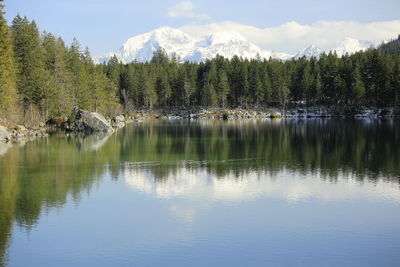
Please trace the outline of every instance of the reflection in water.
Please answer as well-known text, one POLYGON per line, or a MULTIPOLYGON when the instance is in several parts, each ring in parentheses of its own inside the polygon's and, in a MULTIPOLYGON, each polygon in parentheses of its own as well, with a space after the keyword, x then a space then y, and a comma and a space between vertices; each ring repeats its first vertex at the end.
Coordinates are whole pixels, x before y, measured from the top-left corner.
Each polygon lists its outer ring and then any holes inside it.
POLYGON ((0 142, 0 157, 5 154, 6 154, 6 153, 11 146, 11 144, 9 143, 4 143, 0 142))
POLYGON ((77 143, 77 147, 84 151, 97 151, 106 144, 107 140, 109 139, 112 134, 113 133, 107 132, 103 132, 99 133, 94 133, 88 136, 85 135, 81 133, 72 136, 76 137, 75 138, 77 143))
MULTIPOLYGON (((6 262, 7 247, 12 238, 11 234, 13 224, 30 229, 37 224, 43 211, 50 211, 56 207, 62 207, 69 196, 78 204, 82 193, 95 191, 108 171, 115 180, 122 176, 130 188, 161 199, 181 198, 200 203, 221 201, 237 203, 262 198, 278 198, 290 202, 307 200, 326 201, 345 201, 351 199, 366 199, 374 201, 389 201, 399 203, 400 153, 400 127, 398 122, 391 120, 305 120, 278 120, 274 121, 202 121, 194 122, 180 121, 148 122, 130 125, 112 136, 100 135, 89 137, 76 137, 54 136, 47 139, 38 139, 23 146, 0 148, 0 265, 6 262)), ((197 206, 172 203, 169 207, 170 213, 188 223, 195 221, 197 206)))
POLYGON ((161 198, 182 198, 200 201, 225 201, 234 202, 245 201, 263 197, 270 197, 282 199, 291 202, 305 200, 330 201, 344 201, 352 199, 366 199, 378 201, 382 199, 400 203, 399 186, 398 182, 378 180, 374 182, 363 183, 349 175, 340 175, 332 182, 321 177, 319 173, 307 174, 283 170, 273 174, 263 171, 249 171, 238 176, 231 173, 220 177, 213 176, 205 169, 182 168, 170 173, 165 179, 156 179, 150 170, 139 168, 126 168, 123 174, 126 182, 132 189, 161 198))

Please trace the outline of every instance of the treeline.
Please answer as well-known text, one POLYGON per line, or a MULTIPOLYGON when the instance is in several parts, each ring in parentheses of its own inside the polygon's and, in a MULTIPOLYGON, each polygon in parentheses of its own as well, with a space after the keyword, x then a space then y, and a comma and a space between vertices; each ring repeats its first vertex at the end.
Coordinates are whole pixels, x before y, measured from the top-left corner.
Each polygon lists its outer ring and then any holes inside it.
POLYGON ((94 64, 87 48, 83 50, 76 39, 68 47, 62 39, 46 32, 40 34, 36 23, 18 15, 13 20, 9 27, 4 17, 3 6, 0 2, 0 115, 5 116, 18 114, 20 119, 42 121, 50 117, 70 115, 74 107, 97 111, 107 114, 114 112, 119 100, 116 96, 117 86, 109 80, 105 74, 104 66, 94 64))
POLYGON ((267 60, 259 58, 249 60, 237 57, 227 59, 220 56, 202 63, 180 63, 177 57, 169 57, 160 47, 150 62, 122 64, 114 57, 105 64, 94 64, 88 49, 82 49, 76 39, 69 46, 60 38, 45 32, 40 34, 36 23, 18 15, 9 27, 4 17, 2 1, 0 0, 0 117, 11 113, 29 121, 42 121, 52 117, 70 116, 75 107, 102 113, 109 116, 122 112, 132 112, 138 109, 206 107, 241 108, 287 107, 297 105, 314 105, 333 106, 340 109, 368 106, 386 107, 399 105, 400 91, 400 70, 399 39, 385 44, 378 48, 338 58, 334 53, 324 54, 319 58, 302 58, 295 60, 283 61, 271 59, 267 60))
POLYGON ((152 60, 147 63, 138 63, 122 64, 114 57, 104 67, 107 71, 108 77, 113 80, 118 87, 121 101, 128 110, 139 108, 191 107, 195 106, 208 107, 240 107, 245 108, 278 107, 284 108, 290 105, 315 105, 334 106, 340 108, 367 106, 398 106, 400 98, 400 56, 391 52, 386 53, 383 46, 379 49, 372 49, 352 55, 347 55, 340 58, 334 53, 324 54, 317 58, 308 59, 304 57, 297 60, 282 61, 271 59, 267 60, 257 59, 243 59, 236 56, 230 60, 220 56, 199 64, 186 62, 180 65, 178 58, 170 58, 161 48, 156 52, 152 60))

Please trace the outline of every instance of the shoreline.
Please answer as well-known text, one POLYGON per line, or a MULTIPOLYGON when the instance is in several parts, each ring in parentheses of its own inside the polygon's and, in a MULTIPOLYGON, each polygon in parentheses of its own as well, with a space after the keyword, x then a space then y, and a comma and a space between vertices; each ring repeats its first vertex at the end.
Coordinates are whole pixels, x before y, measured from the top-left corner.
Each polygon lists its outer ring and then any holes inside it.
MULTIPOLYGON (((100 117, 101 122, 114 131, 124 127, 127 123, 138 122, 151 119, 162 120, 160 119, 175 120, 183 119, 196 120, 210 119, 221 120, 278 119, 301 119, 346 118, 371 119, 400 118, 400 110, 397 108, 362 108, 351 113, 347 112, 336 112, 325 107, 312 107, 308 108, 276 109, 274 108, 266 109, 242 109, 238 108, 232 109, 212 108, 206 109, 200 108, 180 109, 141 110, 123 115, 119 115, 111 119, 107 119, 99 113, 83 111, 96 117, 100 117)), ((97 129, 87 131, 86 122, 78 122, 77 118, 71 122, 66 118, 58 118, 54 119, 50 119, 39 127, 28 127, 19 124, 15 125, 11 125, 4 119, 0 119, 0 143, 10 144, 27 142, 42 137, 46 137, 53 132, 61 130, 67 133, 78 133, 83 132, 87 134, 102 131, 97 129)))
POLYGON ((324 107, 313 107, 309 108, 304 108, 280 109, 273 108, 255 109, 242 109, 238 108, 232 109, 221 109, 223 108, 206 109, 198 108, 185 110, 179 109, 171 109, 169 110, 163 109, 151 111, 139 111, 131 113, 127 116, 132 120, 155 119, 217 119, 226 120, 249 119, 253 119, 302 118, 306 119, 311 118, 393 118, 400 117, 400 109, 396 108, 365 108, 349 112, 337 111, 324 107))

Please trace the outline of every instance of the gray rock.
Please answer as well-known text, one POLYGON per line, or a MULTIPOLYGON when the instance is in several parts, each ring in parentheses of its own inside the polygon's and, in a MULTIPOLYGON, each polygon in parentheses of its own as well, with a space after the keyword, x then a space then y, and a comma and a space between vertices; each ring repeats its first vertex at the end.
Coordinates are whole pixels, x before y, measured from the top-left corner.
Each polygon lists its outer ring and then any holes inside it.
POLYGON ((115 122, 117 123, 121 122, 125 122, 125 118, 124 115, 120 115, 115 117, 115 122))
POLYGON ((113 119, 111 123, 114 128, 121 128, 125 126, 125 122, 126 122, 124 115, 121 115, 117 116, 113 119))
POLYGON ((8 130, 9 129, 5 127, 0 125, 0 143, 5 143, 10 141, 11 139, 11 135, 8 130))
POLYGON ((114 130, 110 124, 106 119, 105 117, 100 114, 95 112, 91 112, 83 110, 78 110, 75 115, 75 119, 72 123, 71 128, 71 130, 75 131, 88 132, 114 132, 114 130))

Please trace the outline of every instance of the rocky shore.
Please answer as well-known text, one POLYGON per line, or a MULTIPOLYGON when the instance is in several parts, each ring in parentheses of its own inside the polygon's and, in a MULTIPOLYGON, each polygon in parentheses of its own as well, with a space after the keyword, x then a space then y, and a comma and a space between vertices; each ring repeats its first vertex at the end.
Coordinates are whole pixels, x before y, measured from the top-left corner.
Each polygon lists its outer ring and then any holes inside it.
POLYGON ((29 128, 22 125, 20 125, 10 126, 8 122, 4 119, 0 119, 0 143, 8 143, 23 142, 30 141, 38 137, 44 137, 48 136, 47 129, 44 125, 40 127, 33 128, 29 128))
POLYGON ((96 112, 91 112, 84 110, 79 109, 75 113, 74 118, 70 119, 66 117, 62 118, 57 118, 49 119, 46 123, 46 125, 50 131, 58 130, 60 129, 66 132, 89 133, 99 132, 103 132, 112 133, 116 129, 124 127, 126 123, 133 121, 133 120, 127 118, 123 115, 119 115, 111 119, 107 119, 102 115, 96 112))
POLYGON ((219 119, 224 120, 247 119, 301 118, 330 118, 334 117, 339 118, 347 117, 362 118, 390 118, 400 116, 400 110, 397 108, 367 108, 355 109, 346 112, 338 111, 324 107, 310 107, 306 108, 276 109, 204 109, 200 108, 180 109, 169 109, 150 111, 139 111, 123 115, 119 115, 109 120, 99 113, 86 111, 80 109, 75 111, 75 116, 71 119, 66 117, 62 118, 53 118, 35 128, 29 128, 22 125, 16 125, 10 126, 6 119, 0 119, 0 143, 9 143, 30 141, 38 137, 47 137, 49 132, 60 130, 67 132, 86 133, 104 132, 105 133, 113 133, 116 129, 124 127, 127 122, 140 121, 150 119, 219 119))
POLYGON ((59 130, 64 130, 65 132, 88 133, 102 132, 107 133, 113 133, 116 129, 124 127, 126 122, 130 122, 122 115, 117 116, 113 119, 107 119, 99 113, 82 110, 78 110, 75 115, 75 116, 71 121, 67 118, 57 118, 48 120, 46 123, 34 128, 21 125, 14 125, 5 119, 0 119, 0 143, 6 144, 13 143, 21 143, 32 140, 38 137, 47 137, 51 131, 52 132, 59 130))

